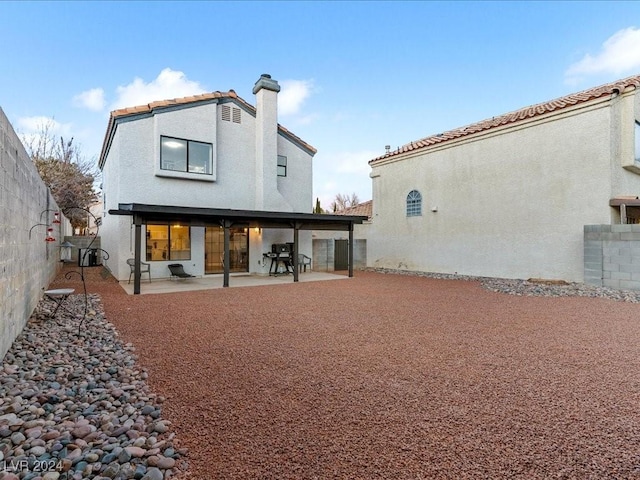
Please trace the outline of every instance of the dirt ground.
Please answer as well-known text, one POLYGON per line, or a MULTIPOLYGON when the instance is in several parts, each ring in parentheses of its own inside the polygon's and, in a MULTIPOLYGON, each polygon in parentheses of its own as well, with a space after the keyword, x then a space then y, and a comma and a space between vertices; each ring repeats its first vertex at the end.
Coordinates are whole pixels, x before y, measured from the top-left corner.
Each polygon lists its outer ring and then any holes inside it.
POLYGON ((182 446, 189 448, 189 478, 202 479, 361 479, 640 478, 640 305, 601 299, 525 297, 489 292, 475 282, 360 272, 353 279, 153 295, 128 296, 112 279, 102 277, 95 268, 87 275, 89 291, 101 294, 108 320, 115 325, 123 340, 135 344, 140 363, 149 369, 149 382, 154 391, 167 398, 162 415, 171 421, 182 446))

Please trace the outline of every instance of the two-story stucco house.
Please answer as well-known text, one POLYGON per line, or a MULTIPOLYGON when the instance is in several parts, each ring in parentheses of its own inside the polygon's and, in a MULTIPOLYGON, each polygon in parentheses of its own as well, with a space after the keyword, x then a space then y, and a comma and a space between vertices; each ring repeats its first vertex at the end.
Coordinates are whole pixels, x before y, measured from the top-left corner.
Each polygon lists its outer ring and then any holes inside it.
MULTIPOLYGON (((351 220, 331 223, 331 219, 312 214, 312 158, 317 150, 277 123, 277 97, 281 86, 268 75, 262 75, 253 88, 256 99, 255 107, 242 99, 232 90, 226 93, 216 92, 118 110, 111 113, 99 162, 103 174, 104 216, 100 233, 103 248, 110 255, 104 262, 118 280, 128 280, 131 271, 126 259, 134 258, 138 269, 141 262, 150 263, 151 278, 169 278, 168 264, 181 263, 186 271, 196 276, 224 273, 226 286, 229 273, 240 272, 267 274, 271 266, 263 254, 270 251, 272 244, 295 243, 296 252, 311 256, 311 235, 309 231, 312 223, 323 228, 349 229, 351 220)), ((136 290, 139 290, 140 273, 136 270, 136 290)))
POLYGON ((640 195, 640 76, 634 76, 418 140, 370 161, 373 190, 373 214, 367 237, 368 266, 375 267, 510 278, 540 278, 582 281, 584 273, 583 250, 584 226, 630 222, 640 217, 631 207, 620 214, 620 199, 640 195))

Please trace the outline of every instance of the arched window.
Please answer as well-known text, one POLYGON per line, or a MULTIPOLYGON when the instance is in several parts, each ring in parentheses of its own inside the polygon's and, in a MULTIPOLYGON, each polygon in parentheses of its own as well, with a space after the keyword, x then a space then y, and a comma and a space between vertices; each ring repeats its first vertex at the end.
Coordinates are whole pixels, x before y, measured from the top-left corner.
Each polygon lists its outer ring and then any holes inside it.
POLYGON ((421 214, 422 197, 420 193, 416 190, 412 190, 407 196, 406 203, 406 213, 407 217, 414 216, 420 216, 421 214))

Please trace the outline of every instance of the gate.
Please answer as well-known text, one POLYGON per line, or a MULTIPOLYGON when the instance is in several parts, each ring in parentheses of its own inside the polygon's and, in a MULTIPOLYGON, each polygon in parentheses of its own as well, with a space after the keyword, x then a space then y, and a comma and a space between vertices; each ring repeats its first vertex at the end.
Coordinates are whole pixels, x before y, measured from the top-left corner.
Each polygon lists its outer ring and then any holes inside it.
POLYGON ((334 270, 347 270, 349 266, 349 251, 348 240, 335 240, 334 263, 334 270))

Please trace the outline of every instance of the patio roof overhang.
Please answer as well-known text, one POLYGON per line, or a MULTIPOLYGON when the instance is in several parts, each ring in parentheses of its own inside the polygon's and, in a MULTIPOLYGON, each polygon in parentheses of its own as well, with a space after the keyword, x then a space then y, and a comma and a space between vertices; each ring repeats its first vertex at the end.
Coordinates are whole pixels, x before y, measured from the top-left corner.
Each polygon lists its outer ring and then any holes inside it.
POLYGON ((277 212, 271 211, 226 209, 157 205, 133 203, 129 204, 119 204, 117 210, 109 210, 109 214, 134 216, 134 223, 145 224, 155 222, 179 221, 192 226, 201 226, 218 224, 222 225, 226 221, 231 222, 232 226, 252 224, 264 228, 296 228, 300 230, 318 230, 347 231, 353 228, 353 224, 361 224, 367 220, 367 216, 354 216, 330 214, 319 214, 292 212, 277 212))
POLYGON ((353 230, 355 224, 361 224, 367 220, 367 216, 358 216, 327 214, 318 214, 294 212, 282 212, 251 210, 242 210, 142 204, 137 203, 121 204, 116 209, 109 210, 109 214, 132 216, 135 227, 134 276, 134 294, 140 294, 140 254, 142 238, 141 225, 157 223, 178 222, 192 226, 218 225, 224 228, 224 266, 223 286, 229 286, 229 240, 231 227, 246 226, 265 228, 285 228, 294 230, 293 275, 294 282, 298 282, 298 230, 349 231, 349 276, 353 277, 353 230))

